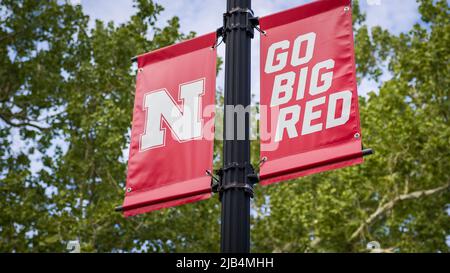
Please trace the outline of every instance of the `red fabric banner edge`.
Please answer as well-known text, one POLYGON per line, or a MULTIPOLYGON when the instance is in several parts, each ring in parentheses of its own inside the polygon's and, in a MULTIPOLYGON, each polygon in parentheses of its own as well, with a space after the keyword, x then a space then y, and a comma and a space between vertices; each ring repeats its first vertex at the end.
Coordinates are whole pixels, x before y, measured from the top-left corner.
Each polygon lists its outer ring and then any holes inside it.
POLYGON ((360 140, 340 145, 320 149, 283 158, 270 162, 269 158, 264 167, 260 169, 265 172, 260 174, 261 185, 267 185, 311 174, 335 169, 363 163, 363 157, 360 140), (290 168, 286 168, 285 166, 294 166, 290 168), (355 151, 351 153, 348 153, 349 150, 355 151))
POLYGON ((173 184, 160 188, 138 192, 132 195, 127 195, 123 205, 123 209, 125 216, 130 216, 144 212, 148 212, 172 206, 184 204, 196 199, 199 196, 206 197, 202 199, 208 198, 211 194, 211 179, 207 176, 185 181, 180 183, 173 184), (173 194, 174 190, 180 187, 181 184, 183 188, 189 188, 189 190, 181 194, 173 194))
POLYGON ((358 153, 355 158, 330 164, 327 164, 309 169, 302 170, 295 172, 289 173, 282 175, 267 178, 260 183, 262 186, 266 186, 282 182, 286 182, 290 180, 324 172, 351 166, 361 164, 365 161, 362 156, 362 153, 358 153))
POLYGON ((131 217, 136 215, 145 213, 162 209, 167 208, 184 205, 185 204, 196 202, 208 199, 212 196, 212 193, 203 193, 205 194, 200 194, 183 198, 156 204, 135 208, 137 209, 132 209, 125 211, 124 212, 124 216, 127 217, 131 217))
POLYGON ((162 48, 137 56, 138 64, 138 68, 141 68, 151 64, 192 52, 194 51, 203 49, 209 47, 213 50, 212 48, 216 40, 216 32, 212 32, 207 34, 200 36, 178 43, 162 48))
POLYGON ((280 12, 265 16, 260 18, 260 26, 262 30, 267 31, 271 28, 283 25, 309 17, 313 16, 320 13, 333 9, 340 6, 351 6, 351 0, 319 0, 314 2, 313 2, 289 9, 280 12))

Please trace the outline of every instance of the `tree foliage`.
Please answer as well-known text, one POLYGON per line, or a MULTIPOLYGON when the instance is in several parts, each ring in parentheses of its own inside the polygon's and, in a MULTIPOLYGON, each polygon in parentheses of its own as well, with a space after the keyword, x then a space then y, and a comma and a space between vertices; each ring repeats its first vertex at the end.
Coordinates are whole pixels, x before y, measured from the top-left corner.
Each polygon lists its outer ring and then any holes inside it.
MULTIPOLYGON (((123 199, 126 171, 124 152, 128 144, 134 92, 135 68, 130 65, 130 57, 192 37, 194 33, 184 34, 179 31, 179 21, 176 16, 159 29, 155 24, 163 7, 150 0, 135 0, 136 12, 126 23, 118 25, 97 20, 92 28, 81 8, 60 1, 0 0, 0 206, 0 252, 62 252, 68 240, 79 239, 83 252, 116 252, 127 251, 170 252, 219 251, 220 203, 216 197, 206 201, 125 219, 113 210, 123 199)), ((292 252, 365 251, 367 242, 377 240, 386 250, 402 252, 449 252, 446 239, 449 235, 450 136, 449 67, 449 9, 446 1, 419 0, 421 19, 409 32, 394 35, 379 27, 369 29, 356 1, 353 6, 358 79, 371 78, 377 80, 386 71, 393 76, 389 81, 379 82, 380 90, 360 99, 364 146, 373 148, 377 152, 362 165, 316 175, 267 187, 257 187, 252 209, 252 250, 256 252, 292 252)), ((220 166, 221 141, 215 141, 215 165, 220 166)), ((252 159, 256 164, 259 158, 258 141, 252 142, 252 159)))

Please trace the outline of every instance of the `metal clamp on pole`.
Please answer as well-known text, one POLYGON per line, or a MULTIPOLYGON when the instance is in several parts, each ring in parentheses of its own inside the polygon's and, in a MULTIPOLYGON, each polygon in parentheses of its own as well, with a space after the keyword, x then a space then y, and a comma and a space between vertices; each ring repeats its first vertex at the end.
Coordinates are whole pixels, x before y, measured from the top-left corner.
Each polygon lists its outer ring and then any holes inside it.
POLYGON ((212 177, 212 191, 220 194, 220 198, 221 200, 222 193, 229 190, 236 189, 243 189, 247 193, 248 193, 252 199, 254 196, 254 184, 257 184, 259 181, 259 175, 255 171, 253 167, 250 163, 246 163, 243 165, 234 162, 214 172, 220 177, 218 178, 213 175, 207 170, 207 174, 212 177), (235 168, 243 170, 246 176, 243 182, 232 182, 225 184, 223 183, 223 179, 225 172, 230 171, 235 168))
POLYGON ((259 17, 255 17, 252 9, 246 8, 241 8, 237 7, 223 14, 223 26, 217 29, 216 33, 217 39, 222 36, 222 40, 219 44, 217 40, 216 43, 213 47, 214 48, 221 44, 222 42, 226 40, 227 33, 228 33, 234 30, 240 29, 244 30, 249 34, 251 38, 254 38, 254 29, 255 29, 262 34, 266 36, 266 31, 259 29, 259 17), (246 15, 245 24, 237 23, 232 23, 230 19, 232 15, 238 13, 246 15))

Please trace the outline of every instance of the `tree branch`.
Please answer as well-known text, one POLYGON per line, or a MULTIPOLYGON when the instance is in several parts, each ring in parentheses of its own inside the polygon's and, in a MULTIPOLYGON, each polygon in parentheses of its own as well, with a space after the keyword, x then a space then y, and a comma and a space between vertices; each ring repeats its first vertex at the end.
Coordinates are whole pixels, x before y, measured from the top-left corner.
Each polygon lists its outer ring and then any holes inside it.
POLYGON ((11 120, 0 114, 0 118, 7 124, 14 127, 25 127, 27 126, 32 127, 41 131, 44 131, 48 129, 49 128, 46 128, 36 125, 32 123, 27 122, 15 123, 11 121, 11 120))
POLYGON ((450 182, 440 187, 428 190, 418 191, 407 194, 400 195, 387 203, 381 206, 362 223, 355 232, 351 235, 350 240, 351 241, 361 234, 365 228, 373 224, 379 216, 380 216, 391 210, 398 202, 414 199, 416 199, 438 193, 450 187, 450 182))

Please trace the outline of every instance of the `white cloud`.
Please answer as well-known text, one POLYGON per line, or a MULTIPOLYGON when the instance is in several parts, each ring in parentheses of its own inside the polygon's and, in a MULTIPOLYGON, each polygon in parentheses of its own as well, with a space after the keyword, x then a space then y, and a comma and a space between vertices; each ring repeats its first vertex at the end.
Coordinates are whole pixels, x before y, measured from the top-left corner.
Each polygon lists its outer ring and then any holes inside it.
POLYGON ((82 0, 82 5, 84 12, 88 14, 92 18, 91 27, 95 19, 99 19, 106 22, 111 21, 115 22, 116 24, 125 23, 135 11, 135 8, 133 8, 133 0, 82 0))
POLYGON ((380 3, 372 4, 367 0, 365 1, 361 1, 361 8, 367 15, 366 21, 369 26, 374 26, 378 25, 396 34, 408 31, 412 26, 414 24, 419 21, 418 5, 416 1, 410 0, 378 0, 380 3))
POLYGON ((82 4, 82 0, 68 0, 68 2, 72 5, 81 5, 82 4))

